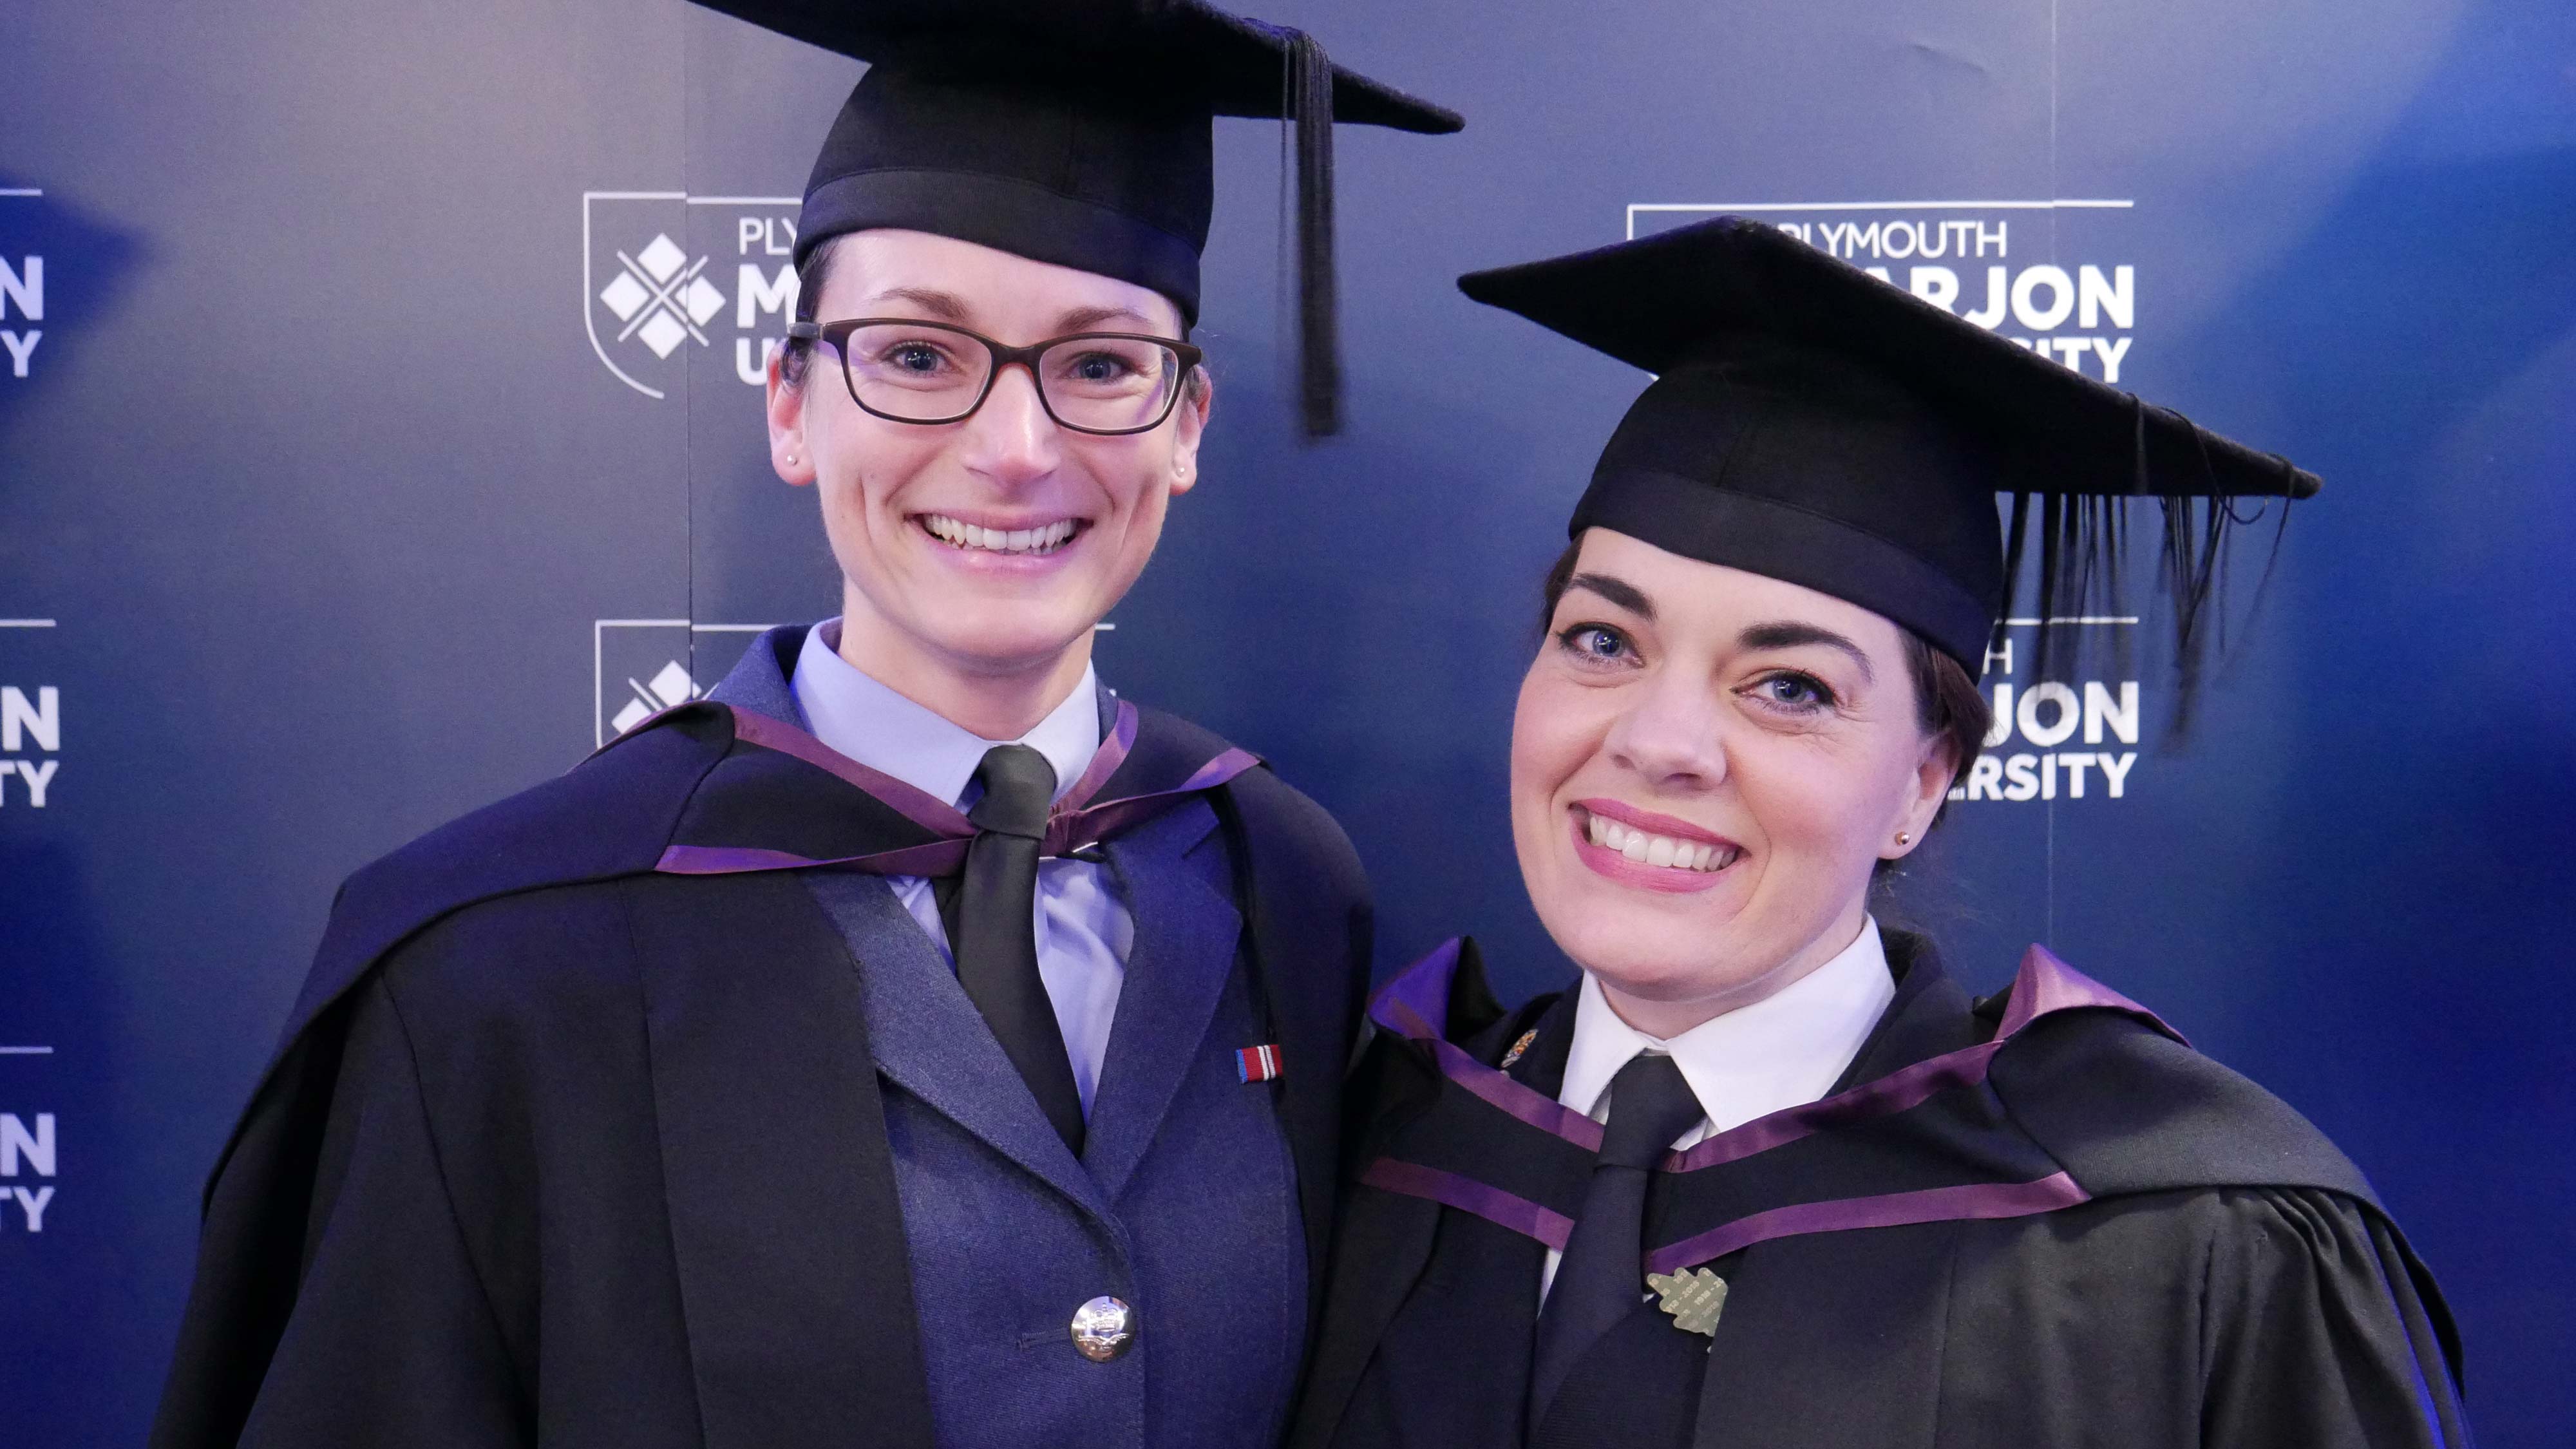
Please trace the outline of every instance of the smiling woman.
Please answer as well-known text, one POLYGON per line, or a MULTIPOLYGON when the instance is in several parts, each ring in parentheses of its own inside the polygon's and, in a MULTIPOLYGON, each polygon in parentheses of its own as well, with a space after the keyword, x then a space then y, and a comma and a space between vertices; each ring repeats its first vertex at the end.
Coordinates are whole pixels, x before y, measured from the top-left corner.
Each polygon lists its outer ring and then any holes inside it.
MULTIPOLYGON (((1311 213, 1336 120, 1450 132, 1460 118, 1332 64, 1309 37, 1184 0, 710 0, 719 8, 870 63, 827 132, 797 218, 798 314, 764 395, 770 462, 786 483, 811 487, 842 578, 839 617, 767 630, 714 690, 643 721, 574 771, 419 840, 350 882, 278 1059, 211 1187, 199 1276, 154 1437, 160 1449, 258 1445, 1113 1444, 1129 1449, 1252 1449, 1273 1443, 1299 1378, 1332 1209, 1341 1090, 1370 960, 1370 898, 1354 852, 1332 819, 1242 749, 1107 689, 1092 668, 1093 629, 1147 566, 1173 500, 1195 485, 1212 395, 1193 345, 1219 114, 1295 118, 1311 213)), ((1335 391, 1309 390, 1307 421, 1330 430, 1335 391)), ((1301 276, 1327 279, 1329 248, 1310 244, 1301 276)))
POLYGON ((1159 540, 1170 501, 1192 488, 1213 388, 1179 386, 1182 320, 1173 301, 1143 286, 946 236, 886 228, 843 235, 814 251, 823 285, 798 308, 835 321, 772 362, 768 409, 773 467, 789 483, 817 486, 826 532, 844 577, 841 657, 879 681, 990 738, 1011 738, 1067 694, 1089 666, 1091 630, 1141 574, 1159 540), (1169 360, 1156 382, 1163 416, 1107 435, 1058 424, 1065 385, 1044 380, 1049 356, 1071 349, 1070 368, 1103 355, 1082 337, 1106 325, 1132 328, 1169 360), (997 366, 989 337, 1017 339, 1035 350, 1015 365, 997 366), (812 367, 803 349, 817 348, 836 365, 812 367))
MULTIPOLYGON (((1905 676, 1912 686, 1916 722, 1925 739, 1937 741, 1947 756, 1954 778, 1964 778, 1983 751, 1984 742, 1993 725, 1993 711, 1976 678, 1960 661, 1936 648, 1916 630, 1899 629, 1905 676)), ((1539 631, 1563 641, 1563 631, 1557 624, 1558 605, 1578 580, 1577 567, 1587 547, 1580 537, 1563 551, 1544 577, 1539 631)), ((1652 602, 1633 587, 1608 575, 1586 572, 1579 579, 1585 588, 1617 606, 1652 616, 1652 602)), ((1859 646, 1842 636, 1814 637, 1797 632, 1803 625, 1750 631, 1744 641, 1748 647, 1764 644, 1779 646, 1821 642, 1837 644, 1851 653, 1859 646)), ((1883 874, 1903 856, 1882 856, 1875 870, 1883 874)), ((1947 811, 1946 803, 1935 816, 1935 824, 1947 811)))
POLYGON ((1568 953, 1596 974, 1621 1019, 1655 1037, 1673 1037, 1722 1012, 1780 992, 1857 939, 1874 866, 1906 855, 1942 806, 1951 779, 1963 767, 1957 736, 1926 728, 1899 625, 1829 595, 1743 570, 1699 562, 1609 530, 1591 530, 1577 547, 1577 567, 1552 612, 1549 634, 1524 681, 1513 730, 1512 817, 1523 878, 1540 918, 1568 953))
POLYGON ((1657 374, 1609 442, 1572 522, 1513 718, 1509 805, 1521 879, 1542 924, 1582 973, 1577 987, 1507 1011, 1489 996, 1472 943, 1452 942, 1382 990, 1353 1090, 1364 1094, 1323 1341, 1292 1442, 1307 1449, 1685 1446, 2460 1444, 2456 1345, 2437 1291, 2352 1164, 2286 1106, 2188 1048, 2148 1011, 2032 946, 2010 991, 1972 1004, 1923 938, 1880 928, 1867 909, 1873 875, 1919 846, 1987 732, 1975 681, 2013 574, 1996 493, 2039 522, 2041 595, 2060 599, 2115 534, 2120 498, 2157 498, 2168 512, 2168 587, 2196 606, 2230 495, 2315 492, 2315 479, 2031 354, 1765 226, 1724 219, 1595 252, 1463 278, 1464 289, 1657 374))

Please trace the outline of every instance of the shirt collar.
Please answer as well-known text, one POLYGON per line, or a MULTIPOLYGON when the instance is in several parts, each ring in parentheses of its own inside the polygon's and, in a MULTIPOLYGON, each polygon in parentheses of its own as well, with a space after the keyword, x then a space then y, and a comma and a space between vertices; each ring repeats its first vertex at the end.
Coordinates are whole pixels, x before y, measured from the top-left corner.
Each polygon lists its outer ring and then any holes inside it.
POLYGON ((1650 1037, 1619 1019, 1588 972, 1581 983, 1572 1042, 1559 1102, 1598 1118, 1603 1097, 1617 1071, 1641 1051, 1670 1054, 1709 1117, 1711 1131, 1724 1131, 1778 1110, 1819 1100, 1848 1066, 1894 996, 1894 985, 1875 918, 1866 918, 1857 939, 1828 962, 1771 997, 1716 1017, 1668 1040, 1650 1037))
POLYGON ((967 791, 984 754, 999 743, 1023 743, 1041 751, 1055 772, 1059 799, 1078 781, 1101 744, 1096 672, 1088 665, 1073 691, 1018 741, 987 740, 905 696, 847 662, 838 654, 839 620, 833 618, 809 630, 796 662, 790 687, 811 733, 831 750, 963 808, 967 791))

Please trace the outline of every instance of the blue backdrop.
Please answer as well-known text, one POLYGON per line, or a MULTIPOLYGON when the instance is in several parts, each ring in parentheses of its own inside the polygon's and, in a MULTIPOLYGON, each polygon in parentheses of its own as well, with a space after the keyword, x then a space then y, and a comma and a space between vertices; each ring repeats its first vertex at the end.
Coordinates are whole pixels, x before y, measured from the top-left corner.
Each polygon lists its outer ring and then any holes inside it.
MULTIPOLYGON (((1933 930, 1981 988, 2044 939, 2314 1116, 2365 1166, 2446 1284, 2469 1343, 2471 1409, 2490 1447, 2567 1443, 2564 1356, 2576 1333, 2565 905, 2576 814, 2576 503, 2575 11, 2559 0, 2343 0, 2330 4, 1606 0, 1581 6, 1273 0, 1264 15, 1315 30, 1339 57, 1467 113, 1463 137, 1342 136, 1340 198, 1350 428, 1337 442, 1295 444, 1280 329, 1277 127, 1224 122, 1203 334, 1221 383, 1205 474, 1099 651, 1107 679, 1259 749, 1345 821, 1379 884, 1385 970, 1460 929, 1479 933, 1520 993, 1567 972, 1521 900, 1504 822, 1504 745, 1543 570, 1595 451, 1643 378, 1456 296, 1454 273, 1605 242, 1721 208, 1745 210, 2324 475, 2189 737, 2172 741, 2156 620, 2080 625, 2114 648, 2064 695, 2028 687, 2035 626, 2010 628, 1989 680, 2014 689, 2010 729, 1890 911, 1933 930)), ((453 0, 439 6, 11 0, 0 42, 0 1443, 133 1443, 147 1419, 190 1266, 198 1183, 272 1041, 341 875, 430 825, 564 768, 640 712, 713 681, 755 625, 830 613, 838 595, 810 498, 767 474, 751 372, 778 328, 791 199, 854 66, 667 0, 453 0)))

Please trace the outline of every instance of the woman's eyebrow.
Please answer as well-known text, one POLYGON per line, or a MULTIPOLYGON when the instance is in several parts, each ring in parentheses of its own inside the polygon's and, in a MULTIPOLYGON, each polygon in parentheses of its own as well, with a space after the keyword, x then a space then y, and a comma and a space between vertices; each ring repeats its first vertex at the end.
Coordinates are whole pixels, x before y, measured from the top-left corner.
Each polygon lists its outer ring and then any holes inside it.
POLYGON ((1592 592, 1614 605, 1649 621, 1655 618, 1655 610, 1651 600, 1635 586, 1613 576, 1593 573, 1577 573, 1567 580, 1568 590, 1579 588, 1592 592))
POLYGON ((1122 319, 1132 322, 1141 328, 1150 327, 1152 320, 1131 308, 1123 307, 1089 306, 1069 310, 1059 317, 1054 329, 1060 334, 1077 333, 1093 329, 1103 322, 1122 319))
POLYGON ((1771 621, 1748 626, 1739 635, 1739 646, 1747 651, 1790 648, 1808 645, 1820 645, 1840 650, 1851 657, 1866 680, 1874 683, 1874 670, 1865 651, 1848 637, 1820 626, 1798 621, 1771 621))
POLYGON ((896 287, 877 293, 870 302, 897 301, 910 302, 937 317, 952 322, 962 322, 969 316, 969 308, 963 299, 952 293, 935 289, 910 287, 896 287))

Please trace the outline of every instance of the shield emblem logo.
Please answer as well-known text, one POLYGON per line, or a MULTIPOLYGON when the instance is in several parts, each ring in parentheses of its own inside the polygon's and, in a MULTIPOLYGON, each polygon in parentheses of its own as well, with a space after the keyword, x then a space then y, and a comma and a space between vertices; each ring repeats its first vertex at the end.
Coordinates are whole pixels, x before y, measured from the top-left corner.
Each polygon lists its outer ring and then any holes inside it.
POLYGON ((710 257, 690 245, 688 198, 682 193, 584 192, 583 201, 585 322, 594 351, 612 374, 646 396, 660 400, 686 370, 688 350, 711 346, 707 327, 724 311, 729 299, 709 276, 710 257))
POLYGON ((689 369, 704 354, 731 363, 731 374, 754 385, 794 302, 794 277, 788 261, 798 200, 792 197, 692 196, 682 192, 592 191, 583 192, 584 322, 595 353, 609 372, 629 387, 657 401, 684 383, 689 369))
POLYGON ((594 624, 594 748, 624 734, 661 711, 693 700, 732 670, 756 635, 768 626, 759 624, 697 623, 684 619, 595 619, 594 624))

